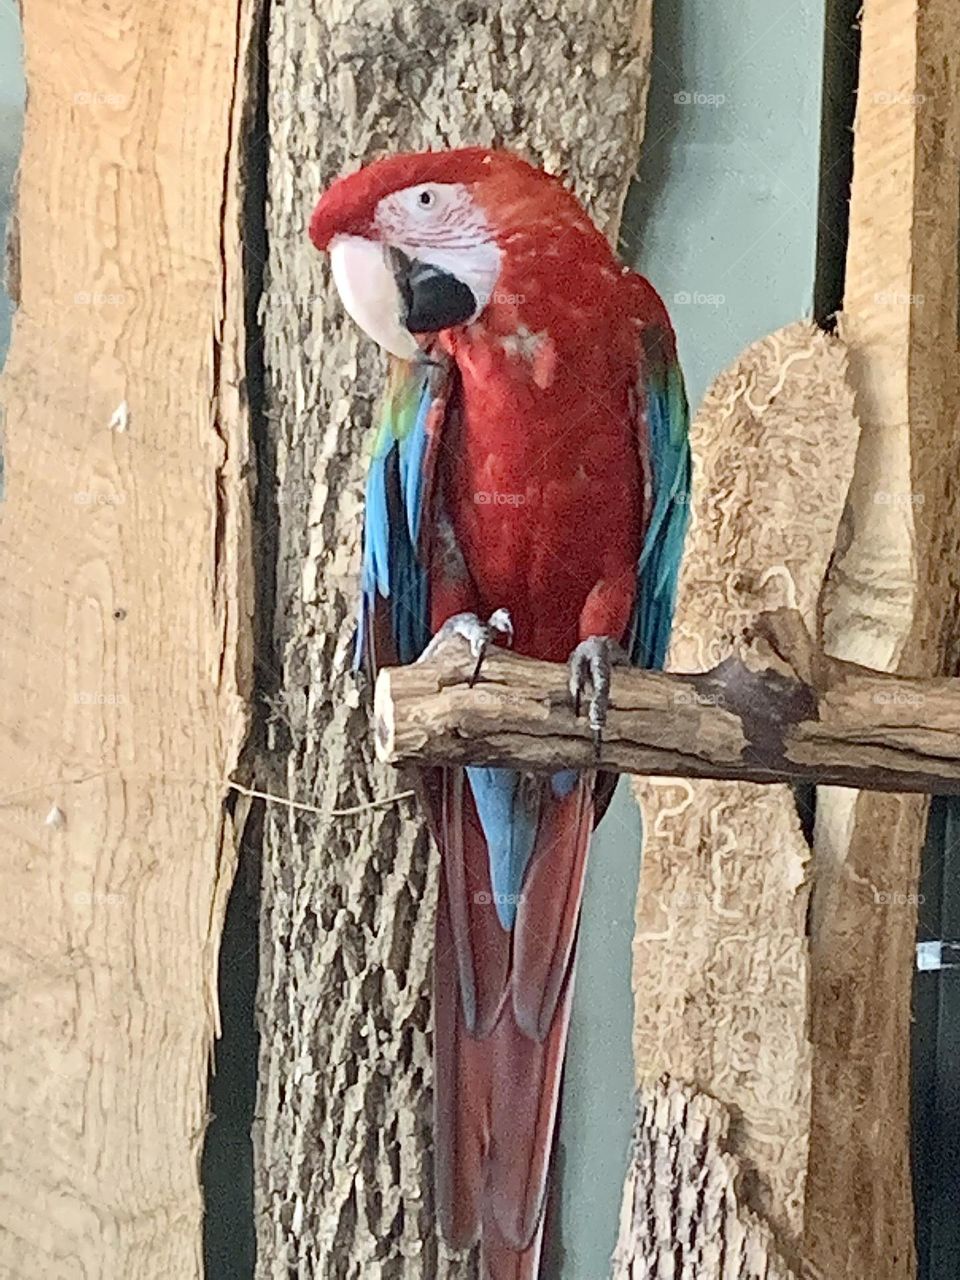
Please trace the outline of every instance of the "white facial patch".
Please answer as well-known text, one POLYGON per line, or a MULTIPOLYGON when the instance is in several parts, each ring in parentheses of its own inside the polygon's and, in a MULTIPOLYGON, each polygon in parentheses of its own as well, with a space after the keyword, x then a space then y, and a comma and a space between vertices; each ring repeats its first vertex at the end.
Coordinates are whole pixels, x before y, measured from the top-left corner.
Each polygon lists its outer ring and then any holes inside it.
POLYGON ((477 303, 474 318, 483 310, 493 293, 500 273, 502 254, 483 210, 476 204, 466 184, 425 183, 395 192, 380 200, 374 219, 384 242, 396 247, 408 256, 452 275, 469 288, 477 303))
POLYGON ((392 272, 385 258, 382 245, 358 236, 341 235, 334 237, 329 248, 333 279, 345 310, 363 331, 379 345, 394 355, 409 360, 419 353, 418 344, 401 322, 401 298, 392 272))

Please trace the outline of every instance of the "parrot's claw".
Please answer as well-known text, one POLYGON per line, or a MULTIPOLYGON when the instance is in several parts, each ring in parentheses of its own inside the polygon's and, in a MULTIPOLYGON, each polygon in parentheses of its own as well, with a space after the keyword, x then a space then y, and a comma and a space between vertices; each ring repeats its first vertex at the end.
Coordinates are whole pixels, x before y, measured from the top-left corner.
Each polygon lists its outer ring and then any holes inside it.
POLYGON ((628 657, 617 642, 606 636, 591 636, 576 646, 569 660, 569 688, 576 716, 580 717, 583 694, 589 686, 588 722, 592 732, 596 759, 600 760, 603 736, 609 705, 611 675, 613 666, 628 664, 628 657))
POLYGON ((503 635, 508 645, 513 643, 514 629, 508 610, 501 608, 493 612, 485 624, 476 614, 468 612, 456 614, 447 619, 430 641, 418 660, 422 662, 432 657, 443 643, 452 636, 459 636, 466 640, 476 661, 475 667, 468 683, 471 688, 477 681, 487 650, 495 635, 503 635))

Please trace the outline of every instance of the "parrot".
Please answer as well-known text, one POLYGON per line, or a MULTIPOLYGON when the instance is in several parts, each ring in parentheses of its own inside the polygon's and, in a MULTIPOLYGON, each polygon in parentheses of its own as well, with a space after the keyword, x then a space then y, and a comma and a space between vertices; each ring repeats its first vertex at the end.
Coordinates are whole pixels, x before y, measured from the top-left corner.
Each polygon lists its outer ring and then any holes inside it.
POLYGON ((597 766, 542 774, 504 767, 429 767, 419 772, 418 789, 440 856, 433 976, 433 1157, 436 1213, 441 1236, 455 1250, 478 1245, 483 1280, 535 1280, 540 1273, 546 1201, 571 1007, 580 911, 590 836, 609 803, 618 777, 601 766, 612 670, 620 663, 660 669, 665 661, 686 529, 691 472, 688 401, 670 317, 652 284, 623 265, 565 182, 512 151, 471 146, 383 156, 332 182, 316 201, 309 224, 310 241, 324 254, 345 312, 386 354, 386 378, 373 429, 363 518, 356 663, 371 674, 385 665, 421 662, 453 635, 469 646, 477 680, 491 643, 567 667, 572 708, 588 721, 597 766))

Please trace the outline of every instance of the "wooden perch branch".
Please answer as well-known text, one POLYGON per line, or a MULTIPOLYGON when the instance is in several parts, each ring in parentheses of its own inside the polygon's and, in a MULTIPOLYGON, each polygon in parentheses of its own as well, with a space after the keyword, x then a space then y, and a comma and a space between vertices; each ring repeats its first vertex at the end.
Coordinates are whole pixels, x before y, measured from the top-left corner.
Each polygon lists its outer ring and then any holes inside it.
MULTIPOLYGON (((615 671, 601 765, 625 773, 750 781, 827 783, 869 790, 960 794, 960 679, 917 680, 888 675, 829 658, 816 649, 798 613, 785 609, 763 615, 742 652, 703 674, 671 674, 624 669, 615 671)), ((454 639, 431 662, 382 671, 374 698, 378 757, 387 763, 512 765, 539 771, 589 767, 597 762, 587 719, 574 717, 566 687, 566 667, 495 650, 488 655, 478 685, 468 686, 474 663, 462 642, 454 639)))

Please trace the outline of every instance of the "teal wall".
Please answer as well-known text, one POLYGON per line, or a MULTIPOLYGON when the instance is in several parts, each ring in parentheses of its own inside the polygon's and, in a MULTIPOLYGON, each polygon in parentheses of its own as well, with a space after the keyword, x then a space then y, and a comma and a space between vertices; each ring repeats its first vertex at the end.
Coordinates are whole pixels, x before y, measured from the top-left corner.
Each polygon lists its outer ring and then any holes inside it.
MULTIPOLYGON (((5 241, 5 232, 11 206, 13 180, 20 147, 24 93, 19 20, 14 5, 0 3, 0 247, 5 241)), ((11 308, 6 292, 0 288, 0 367, 4 360, 9 340, 11 308)))
MULTIPOLYGON (((650 278, 664 297, 673 317, 692 401, 697 405, 713 377, 754 339, 813 311, 825 0, 655 0, 654 51, 646 140, 624 220, 623 257, 650 278)), ((632 1019, 631 944, 640 847, 639 817, 628 787, 622 783, 591 851, 563 1105, 559 1170, 561 1182, 559 1221, 552 1232, 550 1280, 605 1280, 614 1244, 633 1113, 630 1030, 632 1019)))

